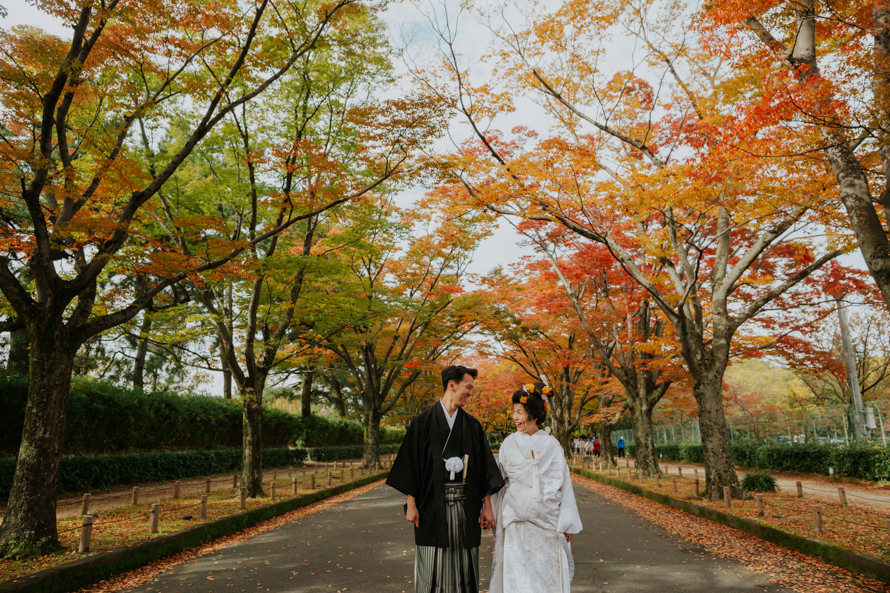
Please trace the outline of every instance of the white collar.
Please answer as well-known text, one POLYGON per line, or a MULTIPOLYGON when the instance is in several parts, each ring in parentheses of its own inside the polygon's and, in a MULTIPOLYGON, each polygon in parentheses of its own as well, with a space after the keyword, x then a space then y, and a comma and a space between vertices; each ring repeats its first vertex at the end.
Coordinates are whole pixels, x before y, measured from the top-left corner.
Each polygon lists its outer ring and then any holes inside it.
POLYGON ((456 408, 453 414, 449 415, 447 409, 444 405, 444 403, 440 398, 439 402, 445 414, 447 423, 448 423, 449 429, 453 429, 454 424, 459 407, 456 408))

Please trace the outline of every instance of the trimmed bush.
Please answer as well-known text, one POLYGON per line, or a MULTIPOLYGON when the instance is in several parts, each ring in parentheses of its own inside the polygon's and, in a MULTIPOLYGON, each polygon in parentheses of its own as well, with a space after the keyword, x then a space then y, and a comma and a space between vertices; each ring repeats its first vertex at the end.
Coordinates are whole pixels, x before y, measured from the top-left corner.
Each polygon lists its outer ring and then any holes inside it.
MULTIPOLYGON (((60 492, 82 492, 116 486, 190 478, 239 470, 241 463, 241 451, 236 449, 196 451, 161 451, 114 454, 64 456, 60 463, 60 492)), ((280 467, 296 465, 306 460, 308 452, 304 449, 271 448, 263 450, 263 467, 280 467)), ((0 497, 7 497, 11 488, 16 458, 4 457, 0 459, 0 497)))
MULTIPOLYGON (((828 467, 834 467, 836 475, 874 481, 890 480, 890 450, 868 445, 839 446, 820 444, 735 442, 731 444, 733 459, 738 466, 777 471, 788 471, 828 475, 828 467)), ((664 460, 702 463, 703 457, 701 444, 671 444, 657 446, 656 451, 664 460)))
MULTIPOLYGON (((112 452, 166 450, 201 450, 221 448, 240 448, 242 443, 242 406, 238 401, 206 396, 193 396, 162 392, 147 394, 74 378, 68 402, 63 448, 65 454, 103 454, 112 452)), ((275 409, 265 409, 263 413, 263 447, 321 447, 361 445, 363 441, 363 426, 355 421, 315 416, 304 418, 275 409)), ((0 453, 17 454, 21 435, 28 384, 27 377, 0 374, 0 453)), ((400 443, 405 433, 405 429, 381 428, 382 444, 400 443)))
MULTIPOLYGON (((309 454, 312 461, 328 462, 359 458, 363 456, 364 452, 364 447, 360 445, 355 446, 333 447, 317 447, 310 450, 309 454)), ((379 449, 380 454, 388 454, 395 453, 399 450, 399 445, 382 445, 379 449)))
POLYGON ((758 472, 754 473, 747 473, 744 477, 741 484, 743 489, 750 492, 776 492, 777 488, 777 483, 775 478, 769 474, 764 472, 758 472))

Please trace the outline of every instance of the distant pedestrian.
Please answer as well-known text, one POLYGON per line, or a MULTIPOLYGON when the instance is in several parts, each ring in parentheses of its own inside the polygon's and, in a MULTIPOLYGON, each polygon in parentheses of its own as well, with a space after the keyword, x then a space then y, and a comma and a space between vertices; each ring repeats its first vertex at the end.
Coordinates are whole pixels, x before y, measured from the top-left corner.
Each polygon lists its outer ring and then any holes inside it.
POLYGON ((598 437, 594 437, 593 444, 593 454, 595 458, 599 458, 600 457, 601 447, 600 440, 599 442, 598 437))
POLYGON ((618 457, 620 458, 624 458, 625 456, 625 442, 623 438, 624 437, 619 437, 617 441, 617 445, 618 457))
POLYGON ((584 443, 584 448, 585 456, 588 457, 592 454, 592 450, 593 446, 591 441, 588 436, 584 443))

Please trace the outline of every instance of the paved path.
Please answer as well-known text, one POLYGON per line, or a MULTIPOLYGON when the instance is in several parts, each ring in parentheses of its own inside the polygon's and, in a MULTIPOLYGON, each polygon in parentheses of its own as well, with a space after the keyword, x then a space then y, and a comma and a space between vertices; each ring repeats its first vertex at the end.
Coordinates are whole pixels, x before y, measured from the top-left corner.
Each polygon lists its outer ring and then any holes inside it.
MULTIPOLYGON (((379 486, 357 498, 176 567, 128 593, 254 592, 291 593, 351 592, 386 593, 413 592, 413 536, 401 513, 402 497, 386 486, 379 486)), ((573 593, 651 593, 671 592, 694 593, 784 593, 788 590, 767 583, 763 576, 751 572, 731 561, 708 556, 701 548, 681 542, 617 504, 611 503, 581 486, 575 489, 585 530, 572 541, 577 569, 572 588, 573 593)), ((483 588, 488 584, 492 537, 486 534, 480 551, 483 588)))

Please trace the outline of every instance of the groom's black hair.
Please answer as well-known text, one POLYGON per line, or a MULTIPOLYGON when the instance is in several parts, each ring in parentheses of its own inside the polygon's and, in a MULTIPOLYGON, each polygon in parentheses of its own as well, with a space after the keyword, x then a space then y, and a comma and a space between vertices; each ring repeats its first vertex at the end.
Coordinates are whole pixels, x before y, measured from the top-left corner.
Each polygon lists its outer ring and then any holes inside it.
POLYGON ((451 365, 444 369, 441 374, 443 391, 447 390, 449 381, 453 381, 460 383, 467 374, 471 375, 474 379, 477 378, 478 372, 476 369, 467 367, 460 365, 451 365))

